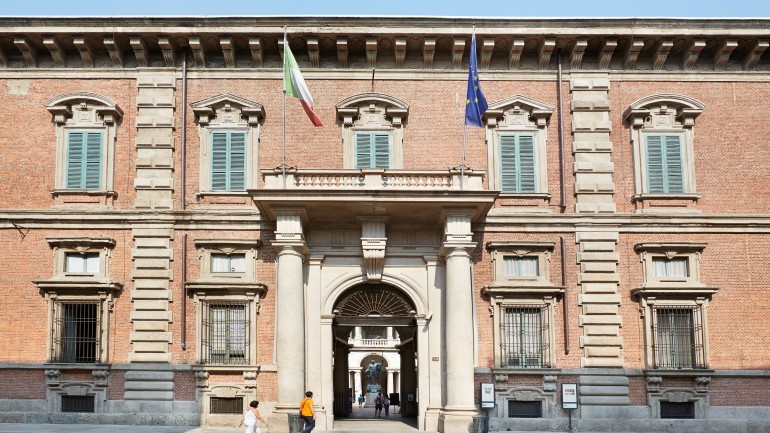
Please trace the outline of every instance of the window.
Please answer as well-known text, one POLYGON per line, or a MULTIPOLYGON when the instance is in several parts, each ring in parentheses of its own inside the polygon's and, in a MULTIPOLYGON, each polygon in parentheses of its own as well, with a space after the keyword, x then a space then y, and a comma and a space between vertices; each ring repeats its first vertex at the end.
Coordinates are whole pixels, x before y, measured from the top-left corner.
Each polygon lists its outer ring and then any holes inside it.
MULTIPOLYGON (((661 94, 645 97, 635 102, 624 112, 623 119, 629 127, 634 155, 635 189, 634 200, 639 211, 659 211, 672 210, 670 200, 682 200, 694 202, 701 196, 696 195, 694 159, 694 131, 695 119, 703 111, 704 105, 695 99, 680 95, 668 94, 661 94)), ((687 211, 680 204, 676 204, 678 211, 687 211)))
POLYGON ((652 331, 655 368, 674 369, 682 369, 705 368, 703 338, 703 328, 700 322, 701 314, 699 305, 667 305, 665 306, 654 306, 653 327, 652 331))
POLYGON ((500 189, 502 193, 536 193, 536 187, 535 136, 530 134, 500 134, 499 140, 500 146, 499 152, 500 158, 500 189))
POLYGON ((408 116, 408 106, 402 101, 387 95, 375 93, 366 93, 349 97, 337 104, 337 116, 342 125, 344 169, 366 169, 370 168, 389 169, 403 169, 403 128, 408 116))
POLYGON ((245 168, 246 152, 246 133, 240 132, 211 132, 211 191, 237 191, 245 189, 246 167, 245 168))
POLYGON ((707 311, 711 299, 718 289, 714 287, 710 287, 700 281, 699 265, 705 244, 691 243, 640 243, 634 246, 640 255, 643 267, 644 280, 641 286, 631 291, 632 296, 639 299, 645 327, 646 361, 649 368, 656 369, 708 369, 708 342, 706 333, 707 311))
POLYGON ((61 397, 61 412, 90 413, 95 413, 95 397, 91 395, 85 396, 63 395, 61 397))
POLYGON ((502 194, 514 194, 547 198, 548 190, 546 168, 546 129, 553 107, 517 94, 516 96, 491 104, 484 116, 487 122, 486 135, 488 146, 488 159, 490 189, 500 190, 502 194))
POLYGON ((245 254, 211 254, 211 273, 245 273, 245 254))
POLYGON ((103 96, 91 93, 82 92, 60 95, 45 102, 47 110, 53 115, 57 133, 57 160, 55 184, 52 192, 54 196, 80 194, 114 196, 114 162, 116 129, 122 116, 122 111, 115 102, 103 96))
POLYGON ((695 402, 676 402, 660 401, 660 419, 695 419, 695 402))
POLYGON ((355 168, 390 168, 391 154, 390 133, 360 132, 356 132, 356 164, 355 168))
POLYGON ((100 253, 86 253, 82 254, 78 253, 65 253, 65 267, 64 271, 68 273, 74 273, 97 274, 99 271, 100 253))
POLYGON ((243 397, 210 397, 210 414, 242 414, 244 405, 243 397))
POLYGON ((67 138, 66 188, 70 189, 80 189, 97 190, 101 189, 102 179, 102 162, 103 132, 75 131, 67 131, 67 138))
POLYGON ((203 349, 201 362, 205 364, 250 364, 248 347, 251 337, 248 333, 250 329, 247 311, 249 305, 245 302, 212 302, 203 303, 202 343, 203 349))
POLYGON ((542 401, 522 401, 508 400, 508 416, 512 418, 542 418, 542 401))
POLYGON ((200 146, 199 196, 236 193, 244 193, 248 189, 256 188, 258 183, 258 145, 261 128, 265 115, 263 105, 229 94, 222 94, 190 104, 198 122, 200 146))
POLYGON ((647 191, 651 193, 684 193, 684 187, 682 137, 678 134, 644 134, 647 166, 647 191))
POLYGON ((100 346, 101 340, 101 302, 97 301, 67 302, 54 301, 54 307, 53 340, 51 361, 65 363, 96 363, 100 361, 101 350, 100 346))
POLYGON ((503 307, 500 325, 500 334, 502 338, 502 366, 513 368, 542 368, 549 367, 550 360, 548 337, 549 333, 548 308, 544 305, 518 305, 503 307))
POLYGON ((266 285, 257 281, 256 269, 257 251, 261 241, 257 239, 198 239, 194 241, 200 257, 200 275, 197 280, 185 282, 186 287, 194 296, 196 307, 196 331, 198 342, 196 355, 199 363, 209 366, 228 365, 248 366, 256 362, 257 348, 256 342, 257 330, 257 317, 260 307, 260 299, 265 296, 267 289, 266 285))
POLYGON ((504 272, 506 276, 521 277, 537 277, 539 274, 539 257, 535 256, 527 256, 523 257, 511 256, 506 256, 503 258, 504 262, 504 272))
POLYGON ((107 363, 109 326, 109 315, 114 294, 122 289, 122 284, 111 280, 109 273, 109 258, 111 250, 115 245, 115 241, 108 238, 95 238, 83 237, 63 238, 46 238, 54 253, 54 272, 52 278, 33 282, 43 291, 49 307, 49 335, 48 344, 49 362, 62 363, 107 363))

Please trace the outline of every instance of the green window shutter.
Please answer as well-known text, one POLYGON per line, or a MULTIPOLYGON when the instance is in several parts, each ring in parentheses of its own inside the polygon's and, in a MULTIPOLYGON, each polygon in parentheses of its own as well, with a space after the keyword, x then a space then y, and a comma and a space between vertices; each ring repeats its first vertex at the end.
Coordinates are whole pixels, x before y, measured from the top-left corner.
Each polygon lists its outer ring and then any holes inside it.
POLYGON ((230 182, 228 190, 232 191, 241 190, 245 190, 246 172, 246 133, 230 133, 230 167, 229 180, 230 182))
POLYGON ((83 154, 85 146, 85 132, 68 132, 67 137, 67 157, 66 188, 71 189, 78 189, 82 188, 83 180, 83 169, 84 163, 83 158, 83 154))
POLYGON ((211 136, 211 191, 223 191, 227 190, 227 152, 228 133, 224 132, 213 132, 211 136))
POLYGON ((390 168, 390 133, 373 133, 373 145, 374 163, 374 167, 379 168, 390 168))
POLYGON ((85 149, 84 189, 88 189, 97 190, 101 188, 102 156, 103 132, 86 132, 85 149))
POLYGON ((356 164, 355 168, 370 168, 372 160, 371 154, 372 140, 372 134, 368 133, 355 133, 355 160, 356 164))
POLYGON ((520 176, 519 179, 519 192, 525 193, 528 192, 532 193, 536 192, 535 154, 535 139, 534 135, 518 135, 519 169, 520 176))
POLYGON ((653 193, 679 193, 684 192, 684 169, 683 165, 681 135, 646 135, 646 144, 648 192, 653 193))
POLYGON ((101 188, 102 157, 103 136, 103 132, 69 131, 67 137, 66 188, 71 189, 84 189, 97 190, 101 188))
POLYGON ((661 193, 665 192, 665 174, 663 158, 663 135, 646 135, 647 181, 648 192, 653 193, 661 193))
POLYGON ((681 144, 680 135, 667 135, 665 138, 665 159, 667 175, 666 177, 667 183, 667 188, 666 192, 673 193, 679 193, 684 192, 684 183, 681 144))
POLYGON ((236 191, 245 189, 246 169, 246 133, 238 132, 212 132, 211 137, 211 191, 236 191))
POLYGON ((530 134, 507 134, 499 136, 500 150, 500 186, 501 192, 508 193, 532 193, 537 191, 536 180, 535 136, 530 134))

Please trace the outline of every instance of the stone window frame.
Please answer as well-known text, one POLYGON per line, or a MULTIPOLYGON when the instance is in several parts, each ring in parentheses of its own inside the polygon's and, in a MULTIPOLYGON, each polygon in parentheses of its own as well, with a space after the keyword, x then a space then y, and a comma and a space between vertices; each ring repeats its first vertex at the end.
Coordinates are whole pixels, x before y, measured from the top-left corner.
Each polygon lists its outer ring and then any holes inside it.
POLYGON ((246 195, 248 190, 258 188, 259 176, 258 162, 259 158, 259 146, 261 130, 265 117, 265 110, 261 104, 230 94, 221 94, 206 99, 191 103, 190 106, 194 112, 199 134, 199 184, 197 196, 212 195, 246 195), (246 132, 246 156, 245 160, 246 173, 244 190, 225 191, 211 190, 211 136, 212 132, 246 132))
POLYGON ((485 245, 492 258, 493 276, 493 283, 482 288, 482 295, 490 298, 490 314, 493 319, 494 364, 496 369, 502 369, 506 371, 541 371, 545 369, 553 368, 556 364, 555 335, 556 300, 566 292, 564 287, 554 285, 550 280, 550 258, 555 246, 554 242, 532 241, 490 241, 485 245), (515 368, 502 366, 501 325, 503 310, 508 307, 531 306, 545 306, 544 314, 548 315, 549 328, 547 338, 549 346, 548 361, 549 367, 537 368, 515 368), (512 255, 520 257, 535 256, 539 258, 539 274, 537 278, 523 277, 505 277, 503 273, 503 258, 512 255))
POLYGON ((544 387, 528 386, 512 386, 506 387, 496 392, 496 407, 497 417, 503 419, 511 419, 509 416, 508 401, 532 402, 537 401, 542 404, 542 417, 539 419, 546 419, 553 418, 557 413, 558 404, 555 385, 556 383, 556 376, 544 376, 544 380, 547 377, 550 382, 544 382, 544 387))
POLYGON ((207 364, 203 367, 207 370, 240 370, 253 367, 257 361, 258 345, 257 336, 257 318, 261 306, 260 302, 267 292, 266 284, 258 282, 256 271, 256 262, 261 241, 257 239, 196 239, 194 243, 198 253, 200 274, 197 280, 184 282, 186 287, 192 295, 196 309, 196 359, 199 363, 204 358, 201 343, 203 335, 204 304, 210 304, 234 302, 245 302, 247 306, 246 314, 249 323, 248 336, 249 340, 248 349, 248 358, 252 364, 233 364, 219 365, 207 364), (212 273, 210 268, 211 262, 211 254, 245 254, 245 273, 212 273))
POLYGON ((646 388, 652 419, 660 419, 660 402, 690 402, 694 403, 694 419, 703 419, 707 418, 709 404, 708 397, 708 387, 711 381, 712 371, 705 372, 701 371, 694 372, 680 371, 667 372, 663 371, 650 370, 645 372, 646 388), (688 376, 693 378, 693 387, 669 387, 665 386, 666 380, 670 378, 680 379, 688 376))
POLYGON ((336 105, 336 115, 342 130, 343 156, 343 169, 356 169, 356 142, 355 138, 357 132, 390 132, 391 144, 391 154, 390 169, 404 169, 403 152, 403 128, 407 122, 409 111, 409 107, 404 101, 382 93, 362 93, 345 98, 336 105))
POLYGON ((243 371, 243 382, 239 383, 221 383, 211 384, 209 381, 209 371, 202 370, 194 366, 196 370, 197 388, 197 401, 201 402, 201 425, 208 425, 233 424, 242 418, 243 414, 211 414, 210 400, 212 397, 219 398, 233 398, 242 397, 245 405, 252 400, 256 399, 257 393, 257 379, 258 371, 255 370, 243 371))
POLYGON ((53 116, 53 121, 56 126, 56 162, 54 188, 50 191, 53 197, 64 195, 90 195, 114 197, 118 194, 114 191, 115 151, 115 145, 117 137, 117 128, 123 115, 123 111, 112 99, 95 93, 85 92, 78 92, 59 95, 46 101, 44 105, 53 116), (69 131, 98 131, 103 133, 103 150, 101 166, 101 188, 92 190, 86 189, 71 189, 66 187, 67 167, 67 135, 69 131))
MULTIPOLYGON (((50 279, 34 281, 35 285, 43 292, 46 300, 48 313, 47 325, 48 333, 46 352, 49 360, 53 358, 54 348, 54 336, 51 331, 55 329, 54 322, 61 303, 99 302, 100 332, 101 337, 97 364, 106 364, 109 360, 109 335, 110 313, 112 309, 115 295, 122 290, 123 284, 110 280, 109 265, 109 258, 112 250, 116 244, 114 239, 103 237, 50 237, 46 239, 54 254, 54 264, 53 275, 50 279), (100 253, 99 270, 96 274, 64 272, 66 255, 71 253, 85 254, 90 253, 100 253)), ((72 365, 70 363, 64 363, 56 362, 56 364, 72 365)), ((88 363, 78 365, 89 365, 88 363)))
POLYGON ((501 191, 500 166, 500 135, 507 133, 530 133, 535 135, 535 148, 536 156, 535 161, 536 191, 519 193, 501 193, 501 197, 524 198, 539 198, 546 199, 550 197, 548 181, 547 164, 547 129, 554 107, 522 95, 515 95, 506 99, 490 104, 483 117, 486 123, 485 131, 488 157, 489 189, 501 191))
POLYGON ((674 94, 655 94, 640 99, 631 104, 623 114, 623 120, 629 127, 630 138, 633 150, 634 164, 634 201, 641 201, 649 199, 678 200, 696 201, 702 196, 696 192, 694 131, 695 119, 701 114, 705 107, 703 103, 693 98, 684 95, 674 94), (683 193, 653 193, 647 192, 647 161, 645 149, 645 138, 646 134, 674 134, 682 136, 683 193))
POLYGON ((690 242, 668 243, 657 243, 649 242, 635 244, 635 250, 640 256, 644 281, 640 287, 631 290, 631 296, 639 301, 641 317, 643 321, 645 348, 645 367, 653 371, 666 371, 656 367, 654 354, 652 329, 656 308, 691 306, 696 308, 700 315, 693 318, 693 322, 701 325, 701 338, 703 342, 703 363, 707 369, 709 364, 708 307, 712 297, 717 292, 719 288, 708 286, 700 281, 700 258, 707 244, 690 242), (673 279, 661 281, 653 276, 653 258, 687 257, 690 274, 686 279, 673 279))
POLYGON ((61 402, 62 396, 68 395, 77 396, 93 396, 95 400, 94 409, 94 414, 105 413, 105 403, 107 400, 107 389, 109 385, 110 371, 98 368, 91 370, 93 380, 89 381, 75 380, 61 380, 67 370, 68 372, 68 367, 53 368, 44 370, 46 386, 46 398, 49 413, 61 413, 61 402))

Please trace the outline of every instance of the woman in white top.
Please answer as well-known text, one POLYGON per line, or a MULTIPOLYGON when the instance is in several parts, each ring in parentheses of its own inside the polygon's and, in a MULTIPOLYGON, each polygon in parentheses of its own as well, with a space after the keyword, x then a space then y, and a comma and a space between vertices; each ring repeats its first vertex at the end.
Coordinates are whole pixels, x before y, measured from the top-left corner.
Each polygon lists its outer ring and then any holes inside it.
POLYGON ((257 420, 261 421, 266 427, 269 427, 267 423, 261 416, 257 409, 259 402, 255 400, 249 403, 250 408, 246 412, 245 410, 244 416, 239 425, 239 427, 246 425, 245 433, 258 433, 262 431, 256 425, 257 420))

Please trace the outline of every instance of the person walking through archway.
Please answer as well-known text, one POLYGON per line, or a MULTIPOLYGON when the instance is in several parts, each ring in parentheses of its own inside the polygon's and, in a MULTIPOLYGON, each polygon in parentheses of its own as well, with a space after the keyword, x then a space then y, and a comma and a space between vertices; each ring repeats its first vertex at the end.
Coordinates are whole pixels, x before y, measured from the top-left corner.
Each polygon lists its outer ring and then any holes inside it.
POLYGON ((305 428, 299 433, 310 433, 315 426, 315 417, 313 405, 314 405, 312 398, 313 394, 310 390, 305 393, 305 397, 302 401, 300 405, 300 415, 305 422, 305 428))

